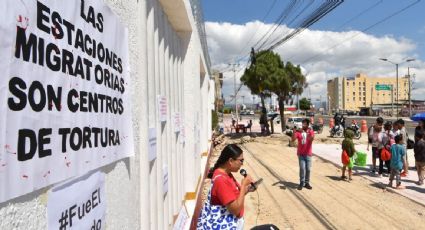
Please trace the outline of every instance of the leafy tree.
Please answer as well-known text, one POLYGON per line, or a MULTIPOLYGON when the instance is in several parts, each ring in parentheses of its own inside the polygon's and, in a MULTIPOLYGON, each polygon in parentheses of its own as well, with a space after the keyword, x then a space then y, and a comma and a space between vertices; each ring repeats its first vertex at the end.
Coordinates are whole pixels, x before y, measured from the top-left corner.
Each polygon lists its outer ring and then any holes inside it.
POLYGON ((252 51, 251 54, 251 66, 247 68, 241 78, 241 82, 249 88, 252 94, 258 95, 261 99, 262 107, 265 108, 265 103, 264 99, 273 93, 277 95, 279 104, 282 130, 284 130, 286 126, 284 116, 284 101, 293 95, 301 95, 304 89, 307 85, 305 76, 301 72, 300 66, 294 66, 291 62, 287 62, 285 65, 278 54, 274 53, 273 51, 265 50, 266 51, 261 51, 256 54, 252 51))
POLYGON ((310 109, 312 104, 311 103, 307 98, 302 98, 300 101, 300 108, 301 110, 305 110, 305 111, 310 109))
POLYGON ((263 109, 265 107, 265 103, 264 99, 270 96, 269 86, 267 81, 270 75, 272 75, 276 68, 274 65, 276 65, 276 62, 272 60, 275 58, 275 54, 271 51, 261 51, 256 54, 252 54, 251 59, 252 61, 250 67, 246 69, 242 77, 241 78, 241 82, 245 85, 250 89, 252 94, 257 95, 260 97, 263 109))
POLYGON ((284 130, 286 126, 285 120, 284 117, 284 102, 287 96, 291 89, 290 80, 288 76, 285 71, 283 62, 281 60, 280 56, 276 54, 275 60, 273 61, 276 61, 276 65, 275 65, 277 69, 269 77, 266 81, 266 85, 268 86, 270 91, 277 95, 278 98, 280 116, 281 120, 281 126, 282 130, 284 130))
MULTIPOLYGON (((250 67, 246 69, 242 77, 241 78, 241 82, 248 87, 251 91, 251 93, 259 96, 261 100, 262 107, 265 108, 265 98, 271 96, 271 84, 274 82, 272 78, 277 76, 283 74, 283 65, 278 54, 276 54, 272 51, 266 51, 261 51, 256 54, 252 51, 251 56, 251 63, 250 67)), ((268 134, 269 132, 269 128, 267 124, 266 127, 268 134)))

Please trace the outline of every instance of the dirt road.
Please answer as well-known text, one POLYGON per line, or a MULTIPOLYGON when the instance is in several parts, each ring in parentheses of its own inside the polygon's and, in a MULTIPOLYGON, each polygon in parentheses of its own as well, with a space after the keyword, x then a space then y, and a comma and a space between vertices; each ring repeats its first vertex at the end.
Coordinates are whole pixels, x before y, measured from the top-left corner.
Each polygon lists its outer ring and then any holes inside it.
POLYGON ((299 180, 298 161, 296 155, 296 149, 287 146, 287 138, 256 137, 254 142, 243 143, 245 163, 244 168, 255 178, 263 178, 263 182, 258 189, 258 193, 250 193, 246 200, 245 229, 249 229, 254 226, 263 224, 272 223, 282 229, 422 229, 425 225, 425 207, 399 195, 386 191, 384 184, 375 184, 359 176, 354 176, 353 182, 339 181, 340 169, 316 157, 313 157, 311 183, 313 190, 304 189, 300 191, 296 190, 299 180))

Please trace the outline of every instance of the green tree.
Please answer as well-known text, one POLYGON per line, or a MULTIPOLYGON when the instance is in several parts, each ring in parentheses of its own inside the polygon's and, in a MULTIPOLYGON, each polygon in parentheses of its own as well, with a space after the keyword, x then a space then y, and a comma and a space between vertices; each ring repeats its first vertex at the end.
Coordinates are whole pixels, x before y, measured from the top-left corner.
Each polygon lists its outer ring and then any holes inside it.
POLYGON ((284 115, 284 101, 292 96, 301 95, 304 89, 307 85, 305 76, 301 72, 300 66, 294 66, 290 61, 284 64, 279 55, 271 51, 265 50, 267 51, 261 51, 256 54, 252 50, 251 55, 251 66, 245 70, 244 74, 241 79, 241 82, 249 88, 252 94, 258 95, 261 99, 262 107, 265 108, 265 97, 270 97, 272 92, 277 95, 279 104, 282 130, 286 127, 284 115))
MULTIPOLYGON (((251 56, 251 63, 250 67, 246 69, 242 77, 241 78, 241 82, 248 87, 251 91, 251 93, 259 96, 261 100, 262 108, 265 108, 265 98, 271 96, 271 85, 274 81, 270 78, 283 74, 283 65, 278 54, 277 54, 272 51, 266 51, 261 51, 256 54, 252 51, 251 56)), ((267 123, 266 128, 269 134, 269 128, 267 123)))
POLYGON ((256 54, 252 54, 250 67, 246 69, 242 77, 241 78, 241 82, 245 85, 250 89, 252 94, 257 95, 260 97, 263 108, 265 108, 265 103, 264 99, 270 96, 269 86, 267 80, 273 73, 276 69, 276 61, 273 61, 276 55, 271 51, 261 51, 256 54))
POLYGON ((305 111, 310 109, 312 104, 311 103, 307 98, 302 98, 300 101, 300 109, 305 111))
POLYGON ((268 86, 270 91, 277 95, 277 97, 279 105, 279 109, 281 121, 281 126, 282 130, 285 130, 286 125, 284 115, 284 102, 287 97, 289 94, 291 87, 290 82, 291 82, 286 72, 285 71, 283 62, 281 60, 280 56, 276 54, 275 58, 276 66, 275 64, 276 69, 269 77, 266 81, 266 85, 268 86))

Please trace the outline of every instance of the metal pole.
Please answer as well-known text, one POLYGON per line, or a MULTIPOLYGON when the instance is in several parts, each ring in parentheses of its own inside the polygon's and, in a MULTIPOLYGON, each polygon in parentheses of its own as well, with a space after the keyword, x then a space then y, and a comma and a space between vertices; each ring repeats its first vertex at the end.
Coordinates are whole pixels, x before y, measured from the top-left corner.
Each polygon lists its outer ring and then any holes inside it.
POLYGON ((411 83, 410 70, 409 72, 410 67, 408 67, 408 78, 409 88, 408 92, 409 106, 409 117, 413 116, 412 115, 412 111, 411 106, 412 108, 411 101, 411 83))
POLYGON ((395 86, 391 85, 391 101, 392 115, 393 117, 394 111, 394 87, 395 86))
POLYGON ((399 79, 398 74, 398 65, 399 65, 397 62, 396 67, 396 100, 397 108, 396 106, 397 112, 397 118, 398 120, 399 112, 399 99, 398 95, 399 89, 398 77, 399 79))
POLYGON ((234 81, 234 92, 235 106, 235 110, 236 124, 237 124, 239 120, 238 116, 237 105, 237 97, 236 82, 235 66, 235 64, 231 64, 233 65, 234 81))

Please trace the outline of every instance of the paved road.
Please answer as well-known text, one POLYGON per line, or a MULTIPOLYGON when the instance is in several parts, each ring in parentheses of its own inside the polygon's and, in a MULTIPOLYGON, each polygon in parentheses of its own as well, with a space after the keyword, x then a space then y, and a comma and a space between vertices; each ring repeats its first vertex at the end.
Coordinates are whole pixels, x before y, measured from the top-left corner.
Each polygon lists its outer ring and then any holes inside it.
POLYGON ((276 138, 267 137, 263 138, 257 137, 254 142, 250 142, 243 145, 245 162, 243 166, 254 178, 263 178, 263 183, 259 186, 258 193, 249 193, 245 201, 245 227, 249 229, 256 225, 272 223, 282 229, 413 229, 420 229, 424 227, 425 221, 423 217, 424 207, 406 198, 393 193, 385 192, 378 183, 372 182, 356 175, 353 181, 349 182, 339 180, 341 173, 338 168, 316 157, 312 158, 313 165, 311 179, 313 190, 304 189, 300 191, 296 189, 299 181, 299 171, 298 160, 296 156, 296 149, 287 146, 288 137, 276 138))

